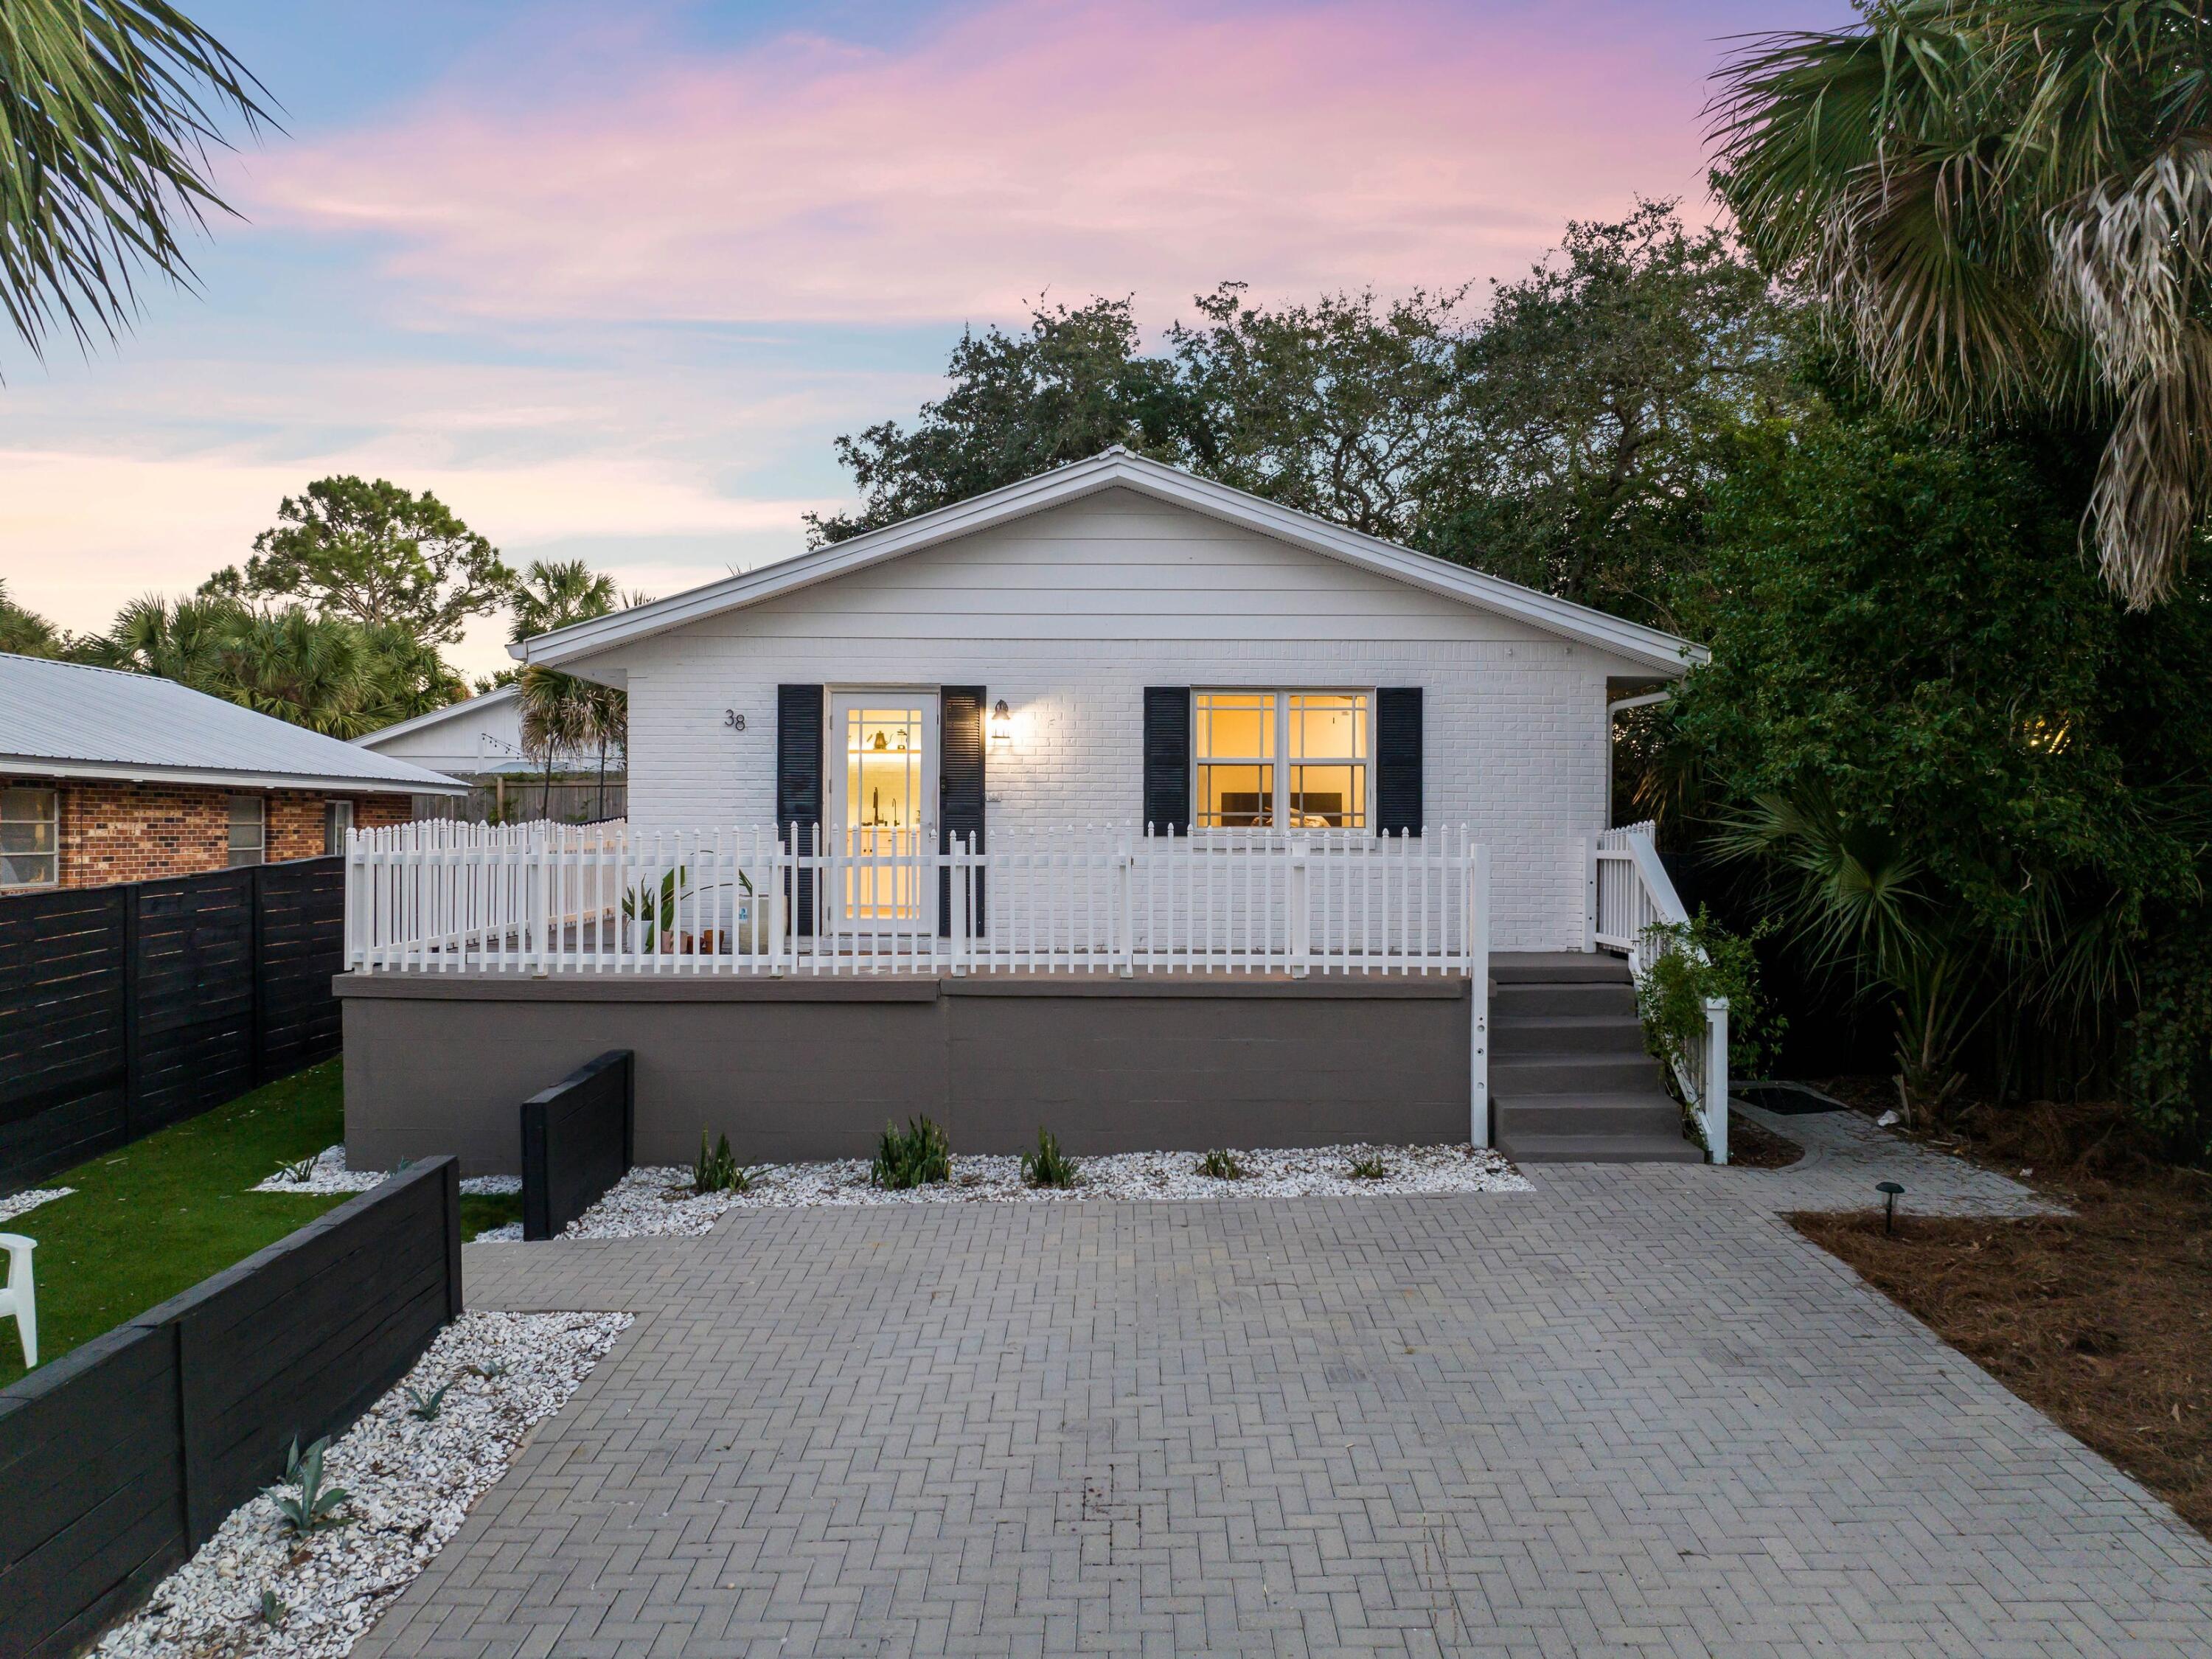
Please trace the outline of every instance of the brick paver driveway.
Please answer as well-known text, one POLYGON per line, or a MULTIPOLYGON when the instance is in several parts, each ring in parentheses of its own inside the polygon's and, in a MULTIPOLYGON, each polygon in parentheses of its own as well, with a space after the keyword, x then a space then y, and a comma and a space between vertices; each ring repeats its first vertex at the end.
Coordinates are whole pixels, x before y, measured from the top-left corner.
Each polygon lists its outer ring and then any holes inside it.
POLYGON ((1127 1652, 2175 1655, 2212 1653, 2212 1549, 2154 1500, 1747 1199, 1757 1176, 1676 1168, 1541 1170, 1533 1195, 786 1212, 732 1217, 708 1240, 471 1248, 471 1304, 635 1310, 640 1322, 356 1654, 515 1655, 1127 1652))

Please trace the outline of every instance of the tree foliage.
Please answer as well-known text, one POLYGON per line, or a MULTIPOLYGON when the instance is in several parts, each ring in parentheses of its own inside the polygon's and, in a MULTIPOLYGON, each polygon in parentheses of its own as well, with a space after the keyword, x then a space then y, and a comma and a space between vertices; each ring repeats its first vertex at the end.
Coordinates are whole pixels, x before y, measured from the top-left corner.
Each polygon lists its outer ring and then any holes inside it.
POLYGON ((1808 958, 1843 967, 1863 991, 1899 1008, 1905 1070, 1930 1103, 1941 1103, 1963 1038, 1989 1012, 2025 1008, 2094 1018, 2134 999, 2147 954, 2201 901, 2212 847, 2212 729, 2172 714, 2194 704, 2212 674, 2212 592, 2191 579, 2158 611, 2131 614, 2074 552, 2074 528, 2094 459, 2061 434, 1953 438, 1878 416, 1813 421, 1748 443, 1714 497, 1702 569, 1677 586, 1684 624, 1715 652, 1662 718, 1674 763, 1662 778, 1692 781, 1692 817, 1725 825, 1734 849, 1763 860, 1765 900, 1808 958))
POLYGON ((246 565, 220 570, 202 586, 202 593, 243 599, 301 599, 319 611, 348 617, 370 628, 398 627, 422 644, 436 647, 457 641, 468 617, 497 610, 506 599, 514 577, 488 539, 473 532, 430 492, 412 493, 387 481, 343 476, 319 479, 279 505, 279 524, 258 534, 246 565))
POLYGON ((6 579, 0 576, 0 653, 47 658, 64 657, 70 653, 71 642, 68 635, 44 617, 15 603, 8 594, 6 579))
POLYGON ((1799 275, 1826 301, 1894 406, 1970 421, 2024 413, 2088 420, 2102 434, 2103 451, 2088 514, 2106 578, 2138 607, 2172 596, 2212 495, 2212 17, 2197 0, 1884 0, 1850 29, 1764 36, 1733 58, 1716 101, 1722 191, 1753 246, 1772 268, 1799 275))
POLYGON ((210 146, 222 144, 221 121, 234 117, 249 130, 270 118, 263 88, 226 48, 165 0, 0 0, 0 314, 34 353, 58 330, 82 340, 118 333, 134 313, 133 270, 145 267, 175 283, 191 278, 180 240, 211 209, 227 211, 208 182, 210 146))
POLYGON ((331 736, 351 738, 444 706, 465 694, 465 688, 432 647, 393 626, 369 627, 294 605, 256 607, 219 594, 171 601, 151 596, 126 605, 107 635, 82 642, 76 654, 102 665, 155 675, 331 736))
POLYGON ((859 512, 809 520, 817 544, 873 529, 1121 445, 1336 522, 1649 621, 1657 615, 1668 571, 1680 568, 1720 449, 1747 423, 1771 416, 1793 396, 1784 362, 1790 311, 1723 235, 1686 231, 1672 204, 1645 203, 1623 222, 1571 225, 1558 254, 1476 309, 1464 288, 1386 299, 1371 293, 1325 295, 1311 302, 1258 303, 1237 283, 1194 299, 1195 318, 1169 328, 1160 353, 1146 355, 1128 300, 1036 311, 1025 331, 963 336, 949 362, 950 389, 908 428, 890 421, 838 440, 838 453, 862 493, 859 512))

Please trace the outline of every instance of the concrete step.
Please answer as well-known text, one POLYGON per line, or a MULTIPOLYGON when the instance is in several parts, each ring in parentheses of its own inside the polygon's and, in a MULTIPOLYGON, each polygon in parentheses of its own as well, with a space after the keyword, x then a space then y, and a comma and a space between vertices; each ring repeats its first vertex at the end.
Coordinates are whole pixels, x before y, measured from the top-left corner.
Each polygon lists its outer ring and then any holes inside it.
POLYGON ((1615 1053, 1493 1059, 1490 1070, 1492 1093, 1500 1097, 1605 1093, 1663 1093, 1657 1061, 1644 1052, 1615 1053))
POLYGON ((1562 952, 1514 952, 1492 954, 1489 959, 1492 978, 1501 986, 1511 983, 1630 983, 1630 975, 1625 959, 1601 953, 1562 952))
POLYGON ((1597 1137, 1654 1133, 1663 1138, 1680 1133, 1681 1109, 1671 1097, 1642 1091, 1625 1091, 1562 1097, 1499 1095, 1493 1099, 1494 1121, 1499 1135, 1593 1136, 1597 1137))
POLYGON ((1695 1144, 1683 1138, 1640 1134, 1629 1136, 1529 1135, 1498 1139, 1498 1149, 1514 1162, 1524 1164, 1575 1162, 1702 1164, 1705 1156, 1695 1144))
POLYGON ((1606 1012, 1510 1017, 1493 1014, 1492 1050, 1494 1059, 1569 1059, 1595 1054, 1647 1054, 1642 1021, 1633 1013, 1606 1012))
POLYGON ((1612 1012, 1634 1016, 1636 1006, 1633 988, 1626 982, 1493 982, 1492 1005, 1493 1021, 1562 1015, 1592 1015, 1612 1012))

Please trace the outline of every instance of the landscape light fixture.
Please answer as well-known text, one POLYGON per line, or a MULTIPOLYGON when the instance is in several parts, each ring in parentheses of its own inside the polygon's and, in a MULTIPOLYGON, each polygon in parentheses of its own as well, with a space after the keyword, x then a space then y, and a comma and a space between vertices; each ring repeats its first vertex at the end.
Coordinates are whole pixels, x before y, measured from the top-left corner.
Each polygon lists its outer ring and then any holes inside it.
POLYGON ((1877 1191, 1884 1194, 1886 1202, 1885 1236, 1893 1236, 1896 1199, 1906 1190, 1900 1184, 1892 1181, 1884 1181, 1877 1184, 1877 1191))

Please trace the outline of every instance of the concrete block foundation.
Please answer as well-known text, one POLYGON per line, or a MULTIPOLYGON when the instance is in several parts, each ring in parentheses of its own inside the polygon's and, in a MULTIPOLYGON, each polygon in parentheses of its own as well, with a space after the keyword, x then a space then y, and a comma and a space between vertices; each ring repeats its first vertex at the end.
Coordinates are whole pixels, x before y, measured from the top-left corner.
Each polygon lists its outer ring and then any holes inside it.
POLYGON ((628 1048, 636 1054, 636 1159, 642 1164, 689 1163, 702 1131, 727 1135, 739 1159, 758 1164, 869 1155, 885 1121, 925 1112, 946 1126, 956 1152, 1012 1152, 1033 1145, 1041 1123, 1079 1155, 1168 1148, 1464 1141, 1469 1131, 1470 1009, 1465 977, 1073 976, 800 978, 380 974, 342 975, 348 1158, 356 1168, 392 1168, 399 1158, 456 1152, 468 1175, 520 1171, 520 1103, 603 1051, 628 1048))

